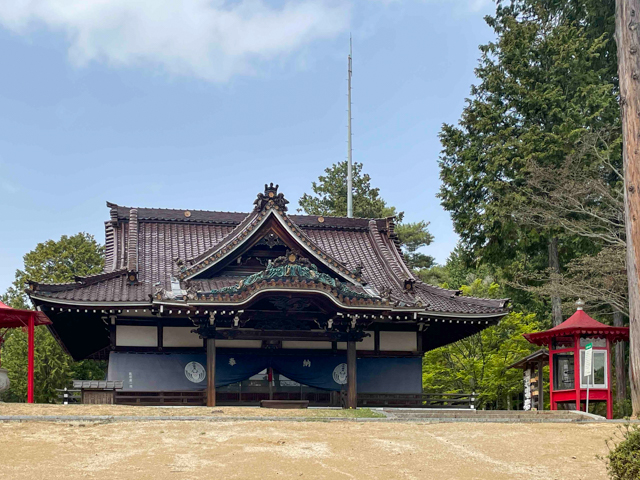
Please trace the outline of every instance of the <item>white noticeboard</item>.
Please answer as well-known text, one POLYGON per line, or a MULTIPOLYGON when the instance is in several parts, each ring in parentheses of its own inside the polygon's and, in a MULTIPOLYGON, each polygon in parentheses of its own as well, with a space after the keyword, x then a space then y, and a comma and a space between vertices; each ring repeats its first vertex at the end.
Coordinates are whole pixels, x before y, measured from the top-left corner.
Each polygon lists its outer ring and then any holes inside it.
POLYGON ((588 382, 590 383, 593 372, 593 356, 592 343, 588 343, 585 347, 584 366, 583 372, 584 376, 590 377, 588 382))
POLYGON ((585 410, 588 414, 589 410, 589 387, 592 382, 593 378, 593 354, 592 343, 588 343, 585 347, 584 364, 584 370, 583 375, 588 377, 586 397, 586 406, 585 410))

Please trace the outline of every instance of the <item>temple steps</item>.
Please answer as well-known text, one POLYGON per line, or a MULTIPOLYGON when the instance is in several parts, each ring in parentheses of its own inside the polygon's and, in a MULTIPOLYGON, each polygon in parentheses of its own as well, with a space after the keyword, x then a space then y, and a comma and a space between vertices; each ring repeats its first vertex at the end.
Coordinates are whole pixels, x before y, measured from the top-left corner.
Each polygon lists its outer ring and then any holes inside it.
POLYGON ((543 411, 489 410, 466 410, 440 409, 436 410, 408 409, 386 409, 382 410, 389 419, 404 421, 435 422, 481 422, 504 423, 561 423, 595 421, 605 420, 604 418, 593 415, 586 415, 582 413, 569 411, 543 411))

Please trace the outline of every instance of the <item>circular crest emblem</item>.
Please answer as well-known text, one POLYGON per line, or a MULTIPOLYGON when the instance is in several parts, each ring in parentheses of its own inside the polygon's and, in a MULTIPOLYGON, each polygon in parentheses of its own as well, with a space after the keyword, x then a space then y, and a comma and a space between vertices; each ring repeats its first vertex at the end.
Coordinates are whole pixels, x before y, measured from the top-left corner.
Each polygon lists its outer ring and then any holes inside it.
POLYGON ((201 363, 195 362, 189 362, 185 367, 185 375, 188 380, 194 383, 199 383, 203 381, 206 377, 206 373, 205 369, 201 363))
POLYGON ((347 384, 347 363, 341 363, 334 368, 333 374, 333 378, 336 383, 340 385, 344 385, 347 384))

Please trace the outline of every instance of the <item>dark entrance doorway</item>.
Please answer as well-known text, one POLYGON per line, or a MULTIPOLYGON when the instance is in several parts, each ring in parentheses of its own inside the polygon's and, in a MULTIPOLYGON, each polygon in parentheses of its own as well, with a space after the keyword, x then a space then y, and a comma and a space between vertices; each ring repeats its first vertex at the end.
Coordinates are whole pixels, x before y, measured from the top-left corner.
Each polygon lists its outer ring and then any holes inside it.
POLYGON ((267 368, 243 381, 216 388, 217 405, 237 405, 254 406, 259 405, 261 400, 308 400, 311 406, 339 406, 340 392, 326 390, 303 384, 288 378, 272 368, 267 368))

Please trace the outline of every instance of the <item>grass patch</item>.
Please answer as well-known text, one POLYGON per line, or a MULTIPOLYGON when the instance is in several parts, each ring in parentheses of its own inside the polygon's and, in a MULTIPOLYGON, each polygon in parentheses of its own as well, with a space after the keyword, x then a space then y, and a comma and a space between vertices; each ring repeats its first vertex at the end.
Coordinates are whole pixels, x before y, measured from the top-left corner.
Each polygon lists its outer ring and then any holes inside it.
POLYGON ((306 410, 304 416, 312 418, 385 418, 385 415, 379 412, 366 408, 360 408, 358 409, 312 409, 306 410))

